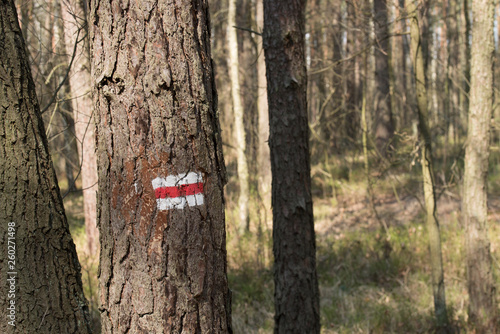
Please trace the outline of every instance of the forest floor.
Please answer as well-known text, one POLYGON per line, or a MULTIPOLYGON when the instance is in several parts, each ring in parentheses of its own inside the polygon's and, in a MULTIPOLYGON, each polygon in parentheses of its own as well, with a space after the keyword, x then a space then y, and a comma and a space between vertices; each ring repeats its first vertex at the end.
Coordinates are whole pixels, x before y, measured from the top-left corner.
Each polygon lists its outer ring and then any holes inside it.
MULTIPOLYGON (((317 265, 320 289, 322 333, 436 333, 436 326, 434 322, 427 231, 423 222, 424 212, 417 198, 409 195, 403 196, 398 201, 395 196, 388 196, 376 200, 376 207, 380 218, 386 221, 387 230, 375 217, 367 200, 363 200, 334 207, 325 199, 316 199, 314 204, 317 245, 317 265)), ((270 264, 263 267, 249 261, 241 265, 236 265, 236 257, 228 250, 230 261, 229 274, 233 296, 233 323, 236 333, 273 333, 273 280, 270 264)), ((438 202, 442 241, 442 247, 448 312, 457 333, 467 333, 467 306, 468 302, 464 250, 464 235, 460 220, 460 201, 456 197, 442 196, 438 202)), ((495 272, 499 269, 497 250, 500 245, 500 227, 496 224, 491 224, 490 231, 495 272)), ((500 198, 490 199, 490 222, 498 221, 500 198)))
MULTIPOLYGON (((322 333, 435 333, 437 328, 434 322, 427 231, 423 221, 424 215, 421 186, 418 180, 418 169, 414 168, 412 173, 398 173, 378 175, 373 182, 374 201, 377 214, 376 216, 367 198, 366 185, 362 172, 354 173, 345 179, 320 178, 313 167, 313 184, 315 225, 317 244, 317 266, 321 297, 320 301, 322 333)), ((228 256, 228 275, 233 297, 233 325, 235 333, 273 333, 273 294, 271 221, 251 228, 251 232, 239 237, 234 233, 235 201, 229 197, 227 202, 228 256)), ((468 303, 464 249, 464 234, 460 214, 460 191, 457 180, 454 185, 438 186, 438 217, 440 222, 448 315, 457 333, 467 333, 467 307, 468 303)), ((76 192, 64 199, 72 234, 80 257, 85 291, 89 299, 96 330, 99 326, 99 314, 97 310, 97 258, 84 255, 85 235, 83 221, 82 195, 76 192)), ((490 180, 489 211, 491 248, 498 287, 500 285, 498 251, 500 244, 500 193, 497 180, 493 176, 490 180)))

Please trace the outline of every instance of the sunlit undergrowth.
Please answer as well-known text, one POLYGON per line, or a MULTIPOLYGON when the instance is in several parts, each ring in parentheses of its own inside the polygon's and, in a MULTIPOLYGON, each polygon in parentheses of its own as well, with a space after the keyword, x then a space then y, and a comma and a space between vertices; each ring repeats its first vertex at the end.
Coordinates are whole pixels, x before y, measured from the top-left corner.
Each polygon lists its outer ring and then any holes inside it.
MULTIPOLYGON (((368 229, 339 234, 317 235, 317 264, 320 288, 322 333, 434 333, 436 330, 433 313, 433 303, 430 273, 427 231, 421 222, 411 222, 406 226, 389 228, 387 234, 383 228, 368 229)), ((229 269, 230 286, 233 292, 233 323, 236 333, 272 333, 273 323, 273 280, 271 267, 258 268, 250 261, 231 265, 229 269)), ((443 224, 442 229, 443 253, 447 302, 450 318, 455 328, 461 333, 467 333, 467 303, 465 263, 463 256, 463 232, 457 221, 443 224)), ((492 225, 491 230, 493 250, 498 244, 498 228, 492 225)), ((233 250, 229 249, 230 257, 233 250)))
MULTIPOLYGON (((370 177, 375 195, 374 201, 380 218, 388 226, 386 230, 374 216, 366 196, 366 178, 362 171, 362 159, 358 156, 344 157, 312 166, 315 220, 317 237, 317 267, 319 279, 322 333, 434 333, 438 331, 435 321, 429 262, 428 237, 424 217, 418 152, 408 146, 393 157, 394 164, 389 168, 373 163, 370 177)), ((472 333, 467 326, 467 309, 468 303, 464 246, 465 237, 460 214, 460 195, 463 170, 462 144, 437 152, 436 167, 438 209, 441 231, 446 294, 449 319, 456 333, 472 333)), ((236 333, 273 333, 273 311, 272 240, 264 239, 264 253, 270 254, 265 263, 255 260, 260 241, 251 233, 239 239, 233 233, 229 233, 228 242, 229 272, 230 285, 233 292, 233 323, 236 333)), ((494 163, 498 158, 494 152, 489 178, 490 196, 490 234, 494 271, 498 272, 497 248, 500 243, 499 227, 494 222, 498 220, 498 167, 494 163)), ((229 201, 227 219, 229 226, 237 216, 229 201)), ((500 282, 496 274, 498 287, 500 282)))
MULTIPOLYGON (((359 157, 344 157, 342 161, 331 159, 329 163, 313 166, 314 207, 317 238, 317 266, 321 298, 320 302, 322 333, 436 333, 434 318, 427 231, 423 221, 423 211, 418 199, 421 195, 418 166, 412 166, 413 157, 409 156, 389 172, 378 166, 373 166, 372 174, 376 208, 380 217, 387 225, 387 231, 375 218, 366 199, 366 180, 359 157)), ((273 333, 274 291, 272 264, 272 234, 270 217, 258 219, 256 206, 252 207, 250 232, 242 236, 237 235, 236 221, 238 216, 234 194, 227 194, 226 205, 228 266, 229 285, 232 292, 233 333, 273 333)), ((438 172, 438 209, 441 226, 446 295, 450 319, 458 333, 469 333, 467 326, 467 308, 468 304, 464 247, 464 232, 460 220, 460 176, 463 168, 460 157, 452 159, 451 149, 447 160, 438 159, 438 169, 451 172, 438 172)), ((68 196, 65 200, 66 210, 82 267, 82 277, 86 294, 89 299, 95 328, 99 327, 97 272, 97 258, 83 253, 86 244, 81 193, 68 196)), ((493 153, 490 173, 490 230, 491 246, 498 288, 500 284, 498 272, 499 264, 497 257, 500 240, 499 228, 495 223, 498 219, 499 204, 498 167, 494 165, 498 154, 493 153)))

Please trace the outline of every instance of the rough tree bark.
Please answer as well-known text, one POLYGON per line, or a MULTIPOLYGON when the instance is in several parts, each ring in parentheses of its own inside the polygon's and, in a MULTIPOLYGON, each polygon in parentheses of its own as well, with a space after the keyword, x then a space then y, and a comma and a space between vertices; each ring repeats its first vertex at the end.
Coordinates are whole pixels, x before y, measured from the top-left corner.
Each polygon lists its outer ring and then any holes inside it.
POLYGON ((102 333, 231 333, 230 300, 226 271, 225 227, 223 190, 225 174, 216 104, 217 100, 211 60, 208 4, 206 0, 161 0, 130 2, 92 0, 90 10, 91 45, 93 58, 92 72, 94 105, 96 114, 99 187, 97 216, 101 248, 99 279, 100 283, 102 333))
POLYGON ((239 233, 242 233, 249 228, 248 221, 249 201, 250 197, 249 190, 249 176, 247 159, 245 153, 246 142, 245 138, 244 115, 244 110, 240 93, 239 63, 238 56, 238 44, 236 28, 236 0, 229 0, 228 13, 227 40, 228 38, 228 57, 229 75, 231 83, 232 98, 234 118, 234 123, 235 143, 237 154, 237 166, 239 186, 240 188, 238 202, 240 220, 238 226, 239 233))
POLYGON ((307 113, 306 90, 307 81, 304 48, 304 18, 305 0, 264 0, 264 30, 263 37, 266 65, 270 128, 270 143, 272 178, 273 231, 273 250, 275 258, 274 278, 275 284, 275 333, 319 333, 319 297, 315 253, 316 249, 311 191, 309 144, 309 133, 307 113))
POLYGON ((99 245, 98 240, 99 236, 96 222, 97 165, 95 147, 95 137, 94 133, 95 127, 90 89, 91 78, 90 73, 90 61, 89 42, 87 24, 87 10, 85 1, 77 0, 62 1, 62 17, 65 22, 65 41, 68 57, 74 57, 73 64, 69 78, 71 89, 71 101, 73 105, 73 110, 75 126, 75 133, 78 143, 78 151, 80 163, 84 203, 85 227, 89 254, 98 254, 99 245))
POLYGON ((472 27, 471 88, 467 143, 466 147, 464 181, 463 214, 466 230, 466 241, 469 305, 469 321, 475 328, 477 333, 496 333, 496 320, 497 306, 488 232, 487 205, 487 183, 491 120, 493 104, 493 66, 494 44, 493 35, 494 13, 494 0, 472 0, 473 23, 472 27))
POLYGON ((432 152, 432 140, 428 124, 427 95, 425 83, 426 81, 425 76, 426 70, 424 64, 424 56, 422 50, 422 43, 419 26, 417 8, 415 3, 419 0, 411 0, 407 2, 407 10, 410 17, 411 56, 414 69, 414 73, 417 101, 417 107, 419 122, 419 133, 422 142, 421 147, 421 158, 426 214, 426 222, 429 235, 430 251, 430 256, 435 313, 438 326, 443 330, 447 331, 448 325, 448 320, 446 307, 445 292, 439 224, 437 217, 432 152))
POLYGON ((0 304, 2 319, 0 326, 0 333, 90 333, 87 303, 83 294, 79 263, 66 218, 53 166, 48 151, 48 145, 33 82, 25 45, 19 25, 14 1, 2 0, 0 4, 0 106, 0 201, 0 245, 2 250, 0 257, 1 278, 3 282, 0 286, 0 304), (14 328, 7 323, 7 315, 11 314, 7 307, 15 300, 16 315, 14 328), (14 283, 15 298, 7 298, 12 286, 6 284, 8 278, 14 283), (8 249, 15 250, 15 258, 7 258, 8 249))

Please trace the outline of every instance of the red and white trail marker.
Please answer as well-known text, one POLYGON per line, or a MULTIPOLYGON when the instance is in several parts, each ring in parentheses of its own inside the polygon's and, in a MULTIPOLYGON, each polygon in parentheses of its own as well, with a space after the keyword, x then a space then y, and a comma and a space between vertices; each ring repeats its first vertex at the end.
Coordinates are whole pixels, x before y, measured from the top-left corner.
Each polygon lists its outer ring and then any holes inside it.
POLYGON ((174 176, 170 175, 165 178, 155 178, 152 182, 156 198, 158 211, 159 210, 184 209, 185 205, 192 206, 204 205, 203 184, 203 180, 201 174, 193 172, 181 174, 174 176))

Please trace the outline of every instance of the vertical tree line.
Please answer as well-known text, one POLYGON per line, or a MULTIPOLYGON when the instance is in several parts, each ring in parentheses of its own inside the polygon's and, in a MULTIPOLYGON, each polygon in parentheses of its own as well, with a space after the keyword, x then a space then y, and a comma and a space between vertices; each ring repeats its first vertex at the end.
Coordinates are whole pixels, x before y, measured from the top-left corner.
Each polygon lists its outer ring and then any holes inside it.
POLYGON ((407 9, 410 16, 410 28, 412 60, 413 65, 417 100, 417 107, 419 135, 421 139, 421 147, 420 154, 421 161, 424 196, 424 200, 426 212, 426 223, 429 235, 430 256, 432 285, 434 300, 435 315, 439 326, 443 328, 448 327, 448 319, 446 305, 444 278, 442 259, 441 240, 439 225, 437 214, 434 167, 434 161, 432 151, 432 139, 429 126, 428 100, 426 85, 426 74, 424 53, 426 41, 422 36, 419 26, 417 7, 414 1, 410 0, 407 5, 407 9))
POLYGON ((120 331, 161 333, 166 332, 207 332, 231 333, 230 300, 226 274, 226 256, 223 188, 225 181, 225 171, 216 106, 217 100, 211 61, 208 3, 201 0, 172 2, 160 0, 153 3, 135 2, 125 5, 110 1, 92 1, 90 8, 90 21, 94 107, 96 116, 99 183, 97 220, 99 225, 101 249, 99 278, 101 295, 102 329, 105 334, 120 331))
POLYGON ((478 333, 495 333, 497 329, 497 312, 496 292, 488 232, 487 184, 491 121, 493 105, 493 57, 494 49, 493 30, 494 2, 490 0, 472 0, 472 12, 474 19, 472 27, 471 68, 471 85, 468 124, 468 132, 465 156, 463 215, 466 232, 466 246, 468 289, 470 298, 469 311, 470 321, 475 327, 478 333))
POLYGON ((307 122, 307 100, 306 96, 307 80, 305 52, 305 27, 304 16, 305 0, 281 1, 264 0, 264 23, 263 40, 265 53, 270 132, 269 144, 271 157, 272 179, 273 235, 275 298, 275 333, 319 333, 319 297, 315 253, 316 249, 311 191, 309 144, 309 130, 307 122))

